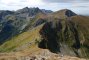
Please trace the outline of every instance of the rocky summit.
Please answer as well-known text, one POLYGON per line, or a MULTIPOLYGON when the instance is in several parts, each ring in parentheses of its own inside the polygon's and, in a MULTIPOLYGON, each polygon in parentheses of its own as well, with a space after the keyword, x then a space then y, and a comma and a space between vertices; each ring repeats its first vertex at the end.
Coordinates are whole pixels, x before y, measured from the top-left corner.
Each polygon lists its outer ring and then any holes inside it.
POLYGON ((38 59, 39 60, 40 58, 44 60, 61 60, 66 58, 66 60, 70 59, 71 60, 82 60, 89 59, 89 26, 89 16, 85 16, 79 15, 68 9, 65 9, 54 12, 50 10, 40 9, 38 7, 36 8, 31 8, 25 7, 25 8, 17 10, 18 11, 0 11, 0 59, 5 59, 9 58, 13 60, 13 59, 17 59, 21 57, 26 57, 30 58, 34 60, 34 59, 38 59), (44 52, 45 51, 47 52, 44 52), (52 57, 54 58, 51 58, 52 57))

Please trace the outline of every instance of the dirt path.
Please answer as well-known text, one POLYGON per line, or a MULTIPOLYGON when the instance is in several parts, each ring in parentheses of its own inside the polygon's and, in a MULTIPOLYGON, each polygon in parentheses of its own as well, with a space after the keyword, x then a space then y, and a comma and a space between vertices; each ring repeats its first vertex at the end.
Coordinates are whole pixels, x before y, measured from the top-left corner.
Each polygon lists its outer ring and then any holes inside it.
POLYGON ((46 49, 34 48, 31 50, 32 49, 18 52, 6 53, 0 53, 0 60, 85 60, 87 59, 83 59, 75 57, 65 56, 58 54, 51 53, 51 52, 46 49))

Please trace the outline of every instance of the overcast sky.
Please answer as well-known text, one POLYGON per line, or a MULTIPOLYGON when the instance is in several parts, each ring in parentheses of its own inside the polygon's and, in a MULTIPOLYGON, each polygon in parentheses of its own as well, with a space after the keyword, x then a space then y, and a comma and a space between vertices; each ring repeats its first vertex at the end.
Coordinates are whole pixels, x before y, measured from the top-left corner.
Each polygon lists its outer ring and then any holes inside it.
POLYGON ((26 7, 40 7, 38 8, 44 9, 56 11, 62 9, 69 9, 79 14, 83 14, 87 15, 88 14, 89 16, 89 0, 0 0, 0 10, 15 10, 20 9, 26 7))

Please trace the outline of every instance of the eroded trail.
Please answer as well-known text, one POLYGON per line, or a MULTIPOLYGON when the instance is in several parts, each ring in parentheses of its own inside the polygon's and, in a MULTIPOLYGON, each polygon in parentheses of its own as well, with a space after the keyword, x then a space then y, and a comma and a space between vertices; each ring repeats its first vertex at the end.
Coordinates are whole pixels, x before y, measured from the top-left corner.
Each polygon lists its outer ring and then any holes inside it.
POLYGON ((46 49, 42 49, 35 47, 35 48, 28 50, 18 52, 4 53, 0 53, 0 60, 86 60, 86 59, 74 57, 67 56, 60 54, 56 54, 52 53, 48 50, 46 49))

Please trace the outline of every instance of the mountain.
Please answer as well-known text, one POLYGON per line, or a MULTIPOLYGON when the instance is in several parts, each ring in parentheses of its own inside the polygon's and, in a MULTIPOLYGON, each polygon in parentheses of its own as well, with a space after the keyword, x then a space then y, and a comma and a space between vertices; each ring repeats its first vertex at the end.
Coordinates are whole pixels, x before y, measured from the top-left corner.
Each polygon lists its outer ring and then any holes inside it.
POLYGON ((30 16, 31 17, 36 15, 37 13, 42 12, 39 8, 30 8, 26 7, 22 9, 16 11, 16 14, 22 16, 22 17, 26 17, 30 16))
POLYGON ((72 12, 73 11, 66 9, 62 9, 64 10, 57 11, 52 13, 51 15, 56 18, 65 19, 65 18, 77 15, 76 13, 72 12))
POLYGON ((0 11, 0 26, 1 24, 0 29, 0 44, 1 44, 5 41, 12 37, 13 34, 13 36, 18 34, 32 27, 34 27, 39 24, 43 22, 37 22, 37 23, 34 21, 38 19, 35 19, 35 16, 40 13, 41 14, 47 14, 48 10, 46 11, 45 9, 44 11, 38 8, 39 7, 35 8, 31 8, 25 7, 25 8, 17 10, 18 11, 0 11))
POLYGON ((76 13, 72 12, 73 11, 66 9, 62 9, 64 10, 57 11, 56 13, 64 15, 68 17, 74 16, 77 15, 76 13))
POLYGON ((34 16, 39 13, 52 13, 52 11, 51 10, 39 9, 38 7, 34 8, 36 7, 32 8, 24 7, 26 8, 21 9, 16 11, 16 13, 24 16, 30 16, 30 17, 34 16))
POLYGON ((49 10, 41 9, 41 11, 48 14, 48 13, 52 13, 54 11, 49 10))
POLYGON ((5 16, 10 14, 14 14, 14 12, 12 11, 7 11, 9 10, 3 11, 4 10, 0 11, 0 20, 2 20, 5 16))
POLYGON ((39 45, 40 48, 43 48, 48 49, 53 52, 57 53, 60 52, 64 55, 76 56, 81 57, 88 57, 89 55, 88 55, 89 53, 88 50, 89 52, 88 48, 89 50, 88 45, 89 47, 88 40, 88 36, 89 30, 88 32, 89 26, 87 22, 89 22, 89 20, 88 20, 89 18, 87 18, 86 18, 86 22, 84 18, 86 17, 78 17, 76 19, 78 21, 72 20, 75 19, 76 18, 74 17, 72 18, 71 19, 71 20, 61 20, 61 19, 53 21, 48 22, 44 25, 40 31, 40 35, 42 36, 42 40, 39 45), (80 21, 79 18, 82 18, 80 21))
POLYGON ((88 39, 89 33, 89 17, 87 16, 78 15, 70 10, 66 9, 60 10, 56 12, 49 12, 51 13, 47 12, 45 13, 42 9, 36 8, 31 8, 25 7, 25 8, 15 11, 14 10, 14 14, 7 15, 3 20, 5 22, 2 22, 3 25, 1 26, 0 39, 0 44, 1 42, 0 48, 0 52, 12 52, 10 51, 16 52, 20 52, 20 51, 24 52, 24 50, 32 50, 32 54, 34 49, 34 52, 41 51, 39 50, 35 50, 39 48, 43 49, 47 49, 52 52, 58 54, 60 54, 65 55, 78 57, 83 58, 89 58, 89 37, 88 39))

